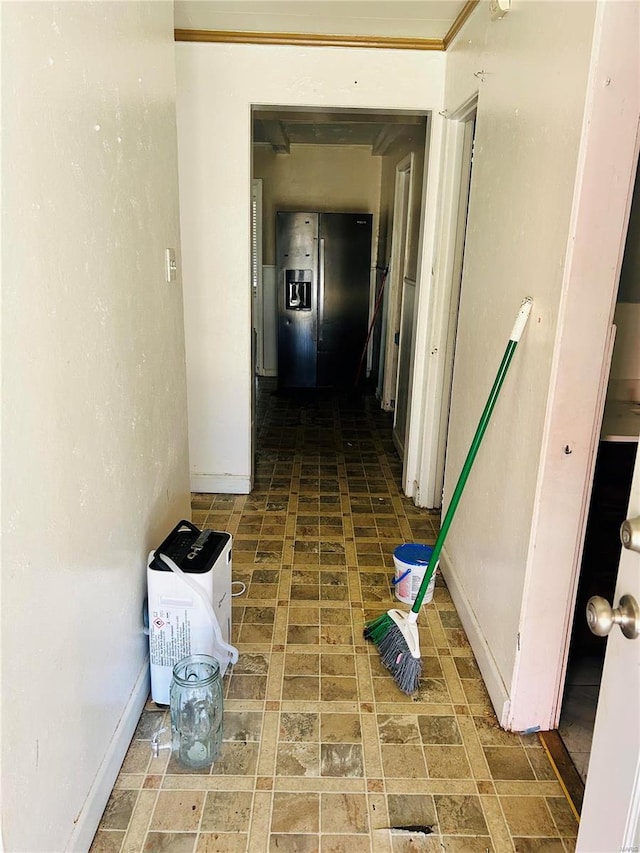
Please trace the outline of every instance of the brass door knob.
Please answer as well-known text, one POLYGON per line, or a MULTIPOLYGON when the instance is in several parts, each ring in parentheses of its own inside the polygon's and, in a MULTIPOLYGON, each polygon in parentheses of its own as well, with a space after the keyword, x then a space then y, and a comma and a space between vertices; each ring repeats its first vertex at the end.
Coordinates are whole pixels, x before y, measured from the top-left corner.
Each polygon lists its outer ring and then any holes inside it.
POLYGON ((623 546, 627 549, 640 553, 640 516, 634 518, 626 519, 622 524, 620 530, 620 536, 623 546))

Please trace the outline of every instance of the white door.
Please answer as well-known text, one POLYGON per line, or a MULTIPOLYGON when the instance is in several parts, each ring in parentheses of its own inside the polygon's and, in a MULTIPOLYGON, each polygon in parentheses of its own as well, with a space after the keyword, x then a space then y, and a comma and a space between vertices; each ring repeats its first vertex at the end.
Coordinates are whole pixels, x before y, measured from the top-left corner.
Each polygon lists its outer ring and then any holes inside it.
POLYGON ((416 282, 405 275, 408 257, 413 197, 413 153, 400 163, 396 169, 396 195, 394 207, 394 223, 392 239, 392 268, 399 290, 399 315, 397 319, 397 331, 393 341, 398 344, 394 352, 395 364, 394 416, 392 434, 393 441, 401 459, 405 460, 405 447, 410 405, 409 390, 414 352, 413 334, 415 318, 416 282), (396 209, 401 208, 398 228, 396 228, 396 209))
MULTIPOLYGON (((618 625, 613 625, 608 636, 604 667, 601 684, 577 846, 578 853, 602 853, 606 851, 638 851, 640 846, 640 637, 627 639, 618 625)), ((621 551, 614 606, 618 607, 622 596, 631 595, 640 603, 640 545, 636 544, 638 552, 624 547, 621 551)), ((640 453, 637 453, 627 517, 628 521, 635 520, 638 541, 640 538, 640 453)), ((640 631, 640 618, 636 618, 636 628, 640 631)))
POLYGON ((396 448, 401 459, 405 459, 405 446, 410 404, 409 388, 414 350, 413 332, 415 319, 416 287, 416 282, 404 276, 402 287, 401 316, 399 337, 398 364, 395 398, 395 406, 392 436, 396 448))
POLYGON ((407 256, 407 245, 410 223, 412 192, 413 153, 404 158, 397 166, 396 170, 389 278, 387 285, 388 295, 387 323, 384 363, 384 374, 381 406, 387 411, 395 409, 398 374, 399 351, 401 327, 401 312, 405 269, 407 256))

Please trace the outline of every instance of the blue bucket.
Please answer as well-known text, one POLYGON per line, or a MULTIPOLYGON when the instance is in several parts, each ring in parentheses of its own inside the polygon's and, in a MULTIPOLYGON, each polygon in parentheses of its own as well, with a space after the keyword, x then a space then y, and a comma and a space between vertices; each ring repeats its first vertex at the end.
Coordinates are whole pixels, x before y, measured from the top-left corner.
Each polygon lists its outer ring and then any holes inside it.
MULTIPOLYGON (((433 547, 416 543, 406 543, 395 548, 393 554, 395 569, 395 575, 392 581, 395 591, 396 598, 403 603, 413 605, 433 551, 433 547)), ((436 575, 434 570, 422 603, 427 604, 433 599, 436 575)))

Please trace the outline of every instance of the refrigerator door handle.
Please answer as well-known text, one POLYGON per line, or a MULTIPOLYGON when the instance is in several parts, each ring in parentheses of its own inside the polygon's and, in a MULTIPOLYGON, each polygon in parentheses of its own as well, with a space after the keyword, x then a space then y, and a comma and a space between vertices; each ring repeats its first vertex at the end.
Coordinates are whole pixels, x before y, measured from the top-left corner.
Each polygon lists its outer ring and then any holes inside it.
POLYGON ((320 237, 319 244, 319 272, 318 295, 317 318, 318 316, 318 340, 322 342, 323 338, 324 301, 325 289, 325 239, 320 237))

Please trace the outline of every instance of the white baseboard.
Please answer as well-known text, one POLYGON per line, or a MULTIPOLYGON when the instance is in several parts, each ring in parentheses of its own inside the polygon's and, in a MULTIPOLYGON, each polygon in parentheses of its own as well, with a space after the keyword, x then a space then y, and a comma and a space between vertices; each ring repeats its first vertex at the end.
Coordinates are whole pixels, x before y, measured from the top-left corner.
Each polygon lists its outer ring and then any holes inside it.
POLYGON ((191 488, 191 492, 202 493, 241 494, 250 494, 252 487, 251 478, 243 476, 233 475, 192 475, 190 479, 191 488))
POLYGON ((440 569, 469 641, 499 722, 504 728, 507 722, 510 704, 510 697, 484 635, 453 566, 443 549, 440 556, 440 569))
POLYGON ((130 696, 81 811, 71 836, 65 848, 66 853, 76 853, 89 850, 106 805, 113 788, 150 691, 149 660, 147 656, 130 696))

